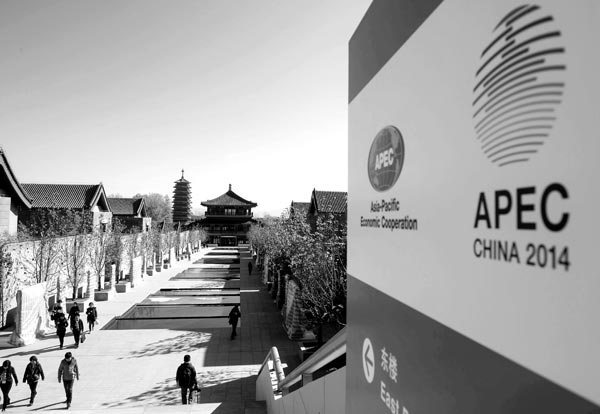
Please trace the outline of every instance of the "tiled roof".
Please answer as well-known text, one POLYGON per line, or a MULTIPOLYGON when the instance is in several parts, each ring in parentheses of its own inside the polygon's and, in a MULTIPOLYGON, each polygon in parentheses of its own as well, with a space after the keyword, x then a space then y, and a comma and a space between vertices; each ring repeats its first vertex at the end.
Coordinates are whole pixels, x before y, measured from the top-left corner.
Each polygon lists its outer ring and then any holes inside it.
MULTIPOLYGON (((9 184, 11 189, 21 202, 24 205, 28 208, 32 207, 31 206, 31 200, 28 196, 24 190, 23 186, 18 181, 13 171, 3 150, 0 147, 0 167, 3 171, 6 178, 6 180, 9 184)), ((0 178, 0 182, 5 181, 0 178)))
POLYGON ((113 215, 123 215, 136 216, 140 210, 140 206, 143 201, 143 198, 108 198, 108 202, 113 215))
POLYGON ((347 209, 347 192, 331 191, 321 191, 313 190, 313 195, 310 203, 315 206, 310 209, 315 209, 317 213, 346 213, 347 209))
POLYGON ((309 211, 311 203, 309 202, 296 202, 292 201, 290 210, 290 214, 294 215, 305 216, 309 211))
POLYGON ((258 205, 239 196, 230 189, 230 190, 218 197, 214 199, 201 202, 201 206, 244 206, 255 207, 258 205))
POLYGON ((92 207, 97 202, 98 195, 101 190, 101 184, 88 185, 70 184, 21 184, 32 201, 32 208, 70 208, 79 209, 92 207))

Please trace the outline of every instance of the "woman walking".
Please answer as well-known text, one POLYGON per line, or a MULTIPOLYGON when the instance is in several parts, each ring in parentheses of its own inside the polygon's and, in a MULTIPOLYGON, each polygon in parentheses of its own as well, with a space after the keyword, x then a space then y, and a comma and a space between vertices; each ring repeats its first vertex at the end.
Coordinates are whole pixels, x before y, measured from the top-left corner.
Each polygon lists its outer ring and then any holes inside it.
POLYGON ((18 379, 15 370, 11 365, 10 360, 5 360, 0 368, 0 387, 3 396, 2 411, 5 411, 7 406, 10 404, 10 400, 9 393, 12 387, 13 379, 16 387, 18 384, 18 379))
POLYGON ((89 329, 89 333, 91 333, 96 323, 98 315, 97 314, 97 310, 93 302, 90 302, 86 311, 88 325, 89 329))
POLYGON ((33 404, 35 397, 37 394, 37 386, 40 379, 45 380, 43 369, 36 356, 30 356, 30 362, 27 366, 24 373, 23 382, 28 383, 31 393, 30 397, 29 406, 33 404))

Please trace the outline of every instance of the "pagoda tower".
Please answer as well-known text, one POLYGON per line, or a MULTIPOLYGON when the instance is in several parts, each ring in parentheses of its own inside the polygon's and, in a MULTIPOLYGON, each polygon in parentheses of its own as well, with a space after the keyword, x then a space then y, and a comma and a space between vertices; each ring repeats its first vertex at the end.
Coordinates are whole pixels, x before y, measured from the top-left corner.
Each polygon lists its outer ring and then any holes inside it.
POLYGON ((182 168, 182 176, 180 180, 175 181, 173 200, 173 205, 172 216, 174 224, 178 223, 185 224, 191 220, 191 183, 184 178, 184 171, 182 168))

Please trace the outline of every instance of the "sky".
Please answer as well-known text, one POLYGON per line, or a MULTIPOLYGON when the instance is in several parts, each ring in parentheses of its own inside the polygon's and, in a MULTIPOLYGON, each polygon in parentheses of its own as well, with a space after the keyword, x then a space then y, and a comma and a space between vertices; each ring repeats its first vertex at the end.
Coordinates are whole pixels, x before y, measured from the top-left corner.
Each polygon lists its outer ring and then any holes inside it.
POLYGON ((130 197, 137 193, 156 193, 172 195, 174 183, 183 174, 191 182, 193 210, 201 212, 200 202, 218 197, 231 187, 235 193, 258 204, 256 215, 278 215, 294 201, 310 201, 311 190, 347 191, 348 42, 370 4, 370 0, 73 0, 65 1, 1 0, 0 11, 0 143, 20 183, 103 184, 107 194, 130 197))

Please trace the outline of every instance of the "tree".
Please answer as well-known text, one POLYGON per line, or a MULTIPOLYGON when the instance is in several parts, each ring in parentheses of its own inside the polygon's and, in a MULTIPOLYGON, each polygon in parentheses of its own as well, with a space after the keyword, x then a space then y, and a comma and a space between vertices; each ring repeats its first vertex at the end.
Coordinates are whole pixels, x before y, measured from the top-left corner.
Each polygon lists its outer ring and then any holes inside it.
POLYGON ((4 326, 6 322, 5 317, 8 310, 8 306, 10 302, 16 295, 18 289, 22 281, 17 279, 16 275, 13 273, 14 265, 14 260, 9 251, 9 247, 10 243, 14 242, 13 238, 4 235, 0 237, 0 311, 1 325, 4 326))
POLYGON ((347 241, 345 225, 341 225, 332 215, 318 217, 316 230, 303 237, 303 241, 295 246, 291 259, 291 267, 294 274, 298 276, 302 290, 302 307, 308 320, 317 327, 317 337, 320 344, 323 340, 323 327, 327 325, 344 326, 346 321, 347 278, 346 267, 347 241))
MULTIPOLYGON (((249 233, 249 238, 254 248, 261 254, 267 255, 271 264, 280 273, 288 273, 293 275, 301 286, 301 306, 307 318, 316 329, 319 342, 323 341, 323 329, 324 325, 343 326, 346 322, 346 297, 347 293, 346 280, 346 223, 338 220, 333 215, 318 217, 314 231, 303 218, 298 217, 286 218, 282 217, 278 220, 252 227, 249 233)), ((275 278, 274 283, 280 282, 275 278)))
POLYGON ((26 273, 32 276, 34 283, 47 282, 47 293, 56 292, 60 299, 61 290, 59 274, 64 261, 64 246, 65 240, 61 237, 87 231, 92 227, 85 227, 91 224, 91 215, 87 212, 75 211, 66 209, 51 208, 47 209, 37 209, 30 212, 27 217, 27 224, 20 223, 20 240, 28 242, 31 248, 31 255, 22 254, 21 261, 24 265, 26 273))
MULTIPOLYGON (((98 232, 92 236, 90 241, 89 256, 89 261, 96 275, 98 283, 100 283, 102 275, 106 272, 107 254, 109 246, 110 233, 98 232)), ((99 289, 104 289, 104 286, 97 285, 99 289)))
POLYGON ((90 254, 91 244, 91 236, 86 234, 86 230, 90 228, 90 223, 91 217, 88 215, 78 215, 73 218, 74 225, 68 234, 71 237, 64 239, 61 244, 63 258, 67 275, 67 280, 72 288, 72 298, 77 298, 77 291, 86 276, 85 269, 90 254))
POLYGON ((167 195, 163 195, 156 193, 151 193, 149 194, 137 194, 132 198, 144 198, 147 213, 152 219, 153 223, 159 224, 163 222, 172 223, 172 210, 170 197, 167 195))
POLYGON ((118 274, 119 276, 122 264, 121 262, 125 249, 124 239, 123 241, 125 225, 118 219, 114 219, 112 225, 112 230, 108 239, 107 252, 106 250, 107 258, 107 263, 117 264, 116 265, 117 276, 118 274))

